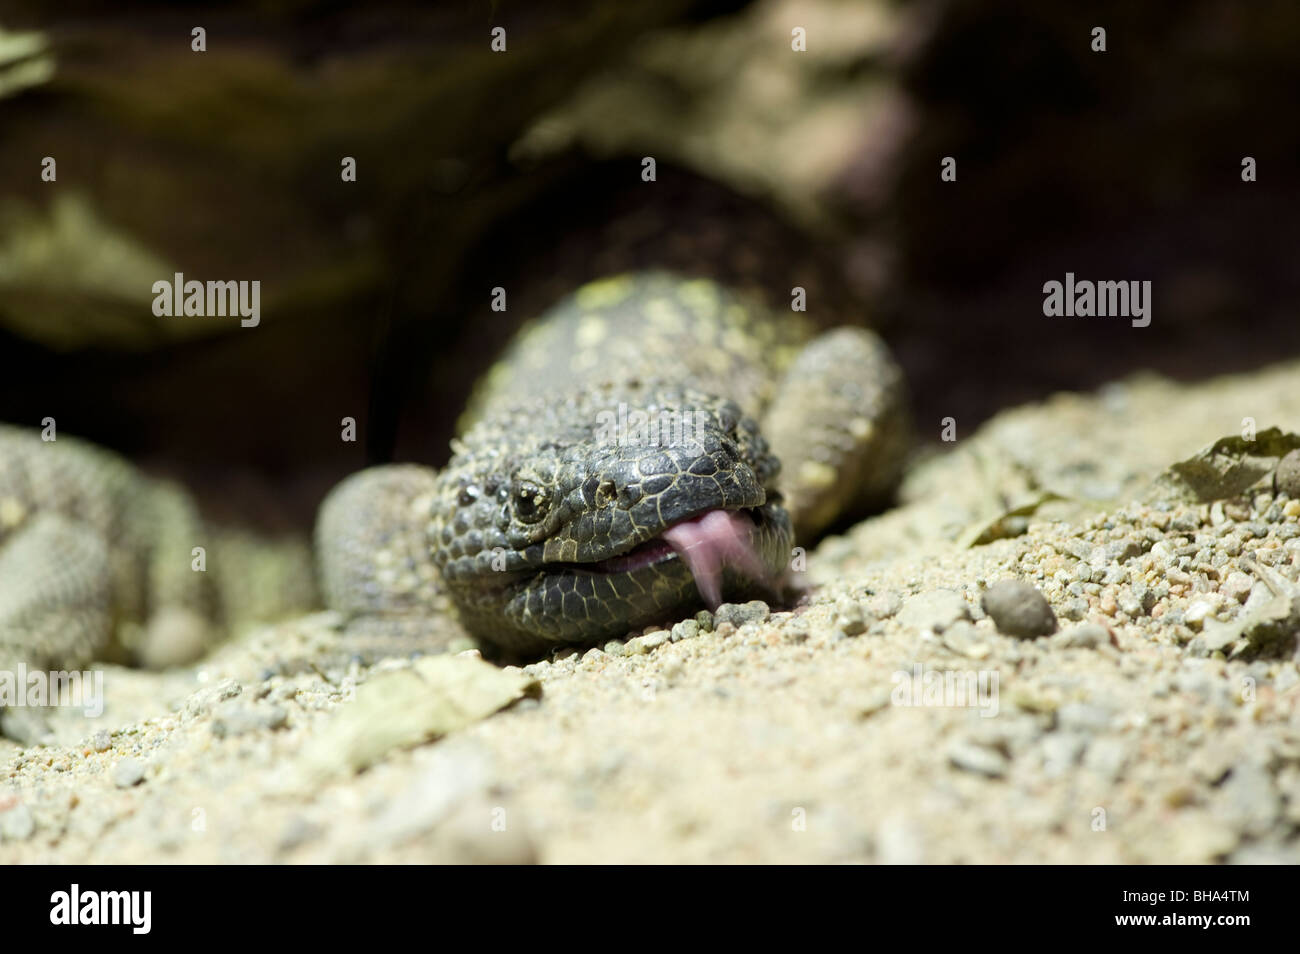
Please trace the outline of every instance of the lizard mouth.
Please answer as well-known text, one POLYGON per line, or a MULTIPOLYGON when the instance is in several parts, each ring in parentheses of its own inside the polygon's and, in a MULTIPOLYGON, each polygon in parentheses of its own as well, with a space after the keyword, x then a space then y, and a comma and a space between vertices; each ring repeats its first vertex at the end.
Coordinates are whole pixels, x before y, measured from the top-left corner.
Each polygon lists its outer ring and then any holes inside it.
POLYGON ((755 546, 756 516, 752 511, 714 508, 675 523, 658 536, 640 544, 625 553, 574 568, 597 574, 621 574, 633 572, 679 558, 690 571, 702 599, 714 610, 721 603, 724 572, 730 570, 765 585, 772 585, 772 575, 755 546))

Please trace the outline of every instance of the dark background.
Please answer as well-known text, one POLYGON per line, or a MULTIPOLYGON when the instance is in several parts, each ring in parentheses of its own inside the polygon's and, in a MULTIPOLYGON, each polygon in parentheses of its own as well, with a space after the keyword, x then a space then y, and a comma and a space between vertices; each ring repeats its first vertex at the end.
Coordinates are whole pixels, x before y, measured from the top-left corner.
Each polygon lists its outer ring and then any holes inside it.
POLYGON ((468 387, 518 323, 585 278, 630 265, 663 265, 765 287, 777 301, 806 284, 819 320, 872 323, 892 342, 910 378, 922 438, 937 438, 940 417, 956 416, 962 437, 1001 407, 1149 369, 1186 379, 1258 367, 1300 353, 1300 179, 1299 175, 1300 6, 1292 2, 1042 3, 1001 1, 932 3, 510 2, 41 3, 0 0, 0 42, 24 32, 39 38, 0 62, 0 420, 36 426, 43 417, 194 486, 211 515, 305 529, 328 486, 362 465, 395 458, 440 463, 468 387), (262 325, 246 331, 231 319, 154 319, 148 281, 114 287, 113 249, 128 241, 196 278, 262 281, 262 325), (1041 286, 1069 271, 1081 278, 1151 280, 1155 313, 1149 328, 1114 319, 1045 319, 1041 286), (605 123, 549 151, 518 148, 540 119, 606 84, 647 128, 601 144, 605 123), (691 121, 728 86, 780 75, 789 56, 804 56, 792 98, 724 113, 753 136, 719 136, 712 155, 688 138, 691 121), (785 171, 793 127, 859 95, 866 123, 826 123, 847 147, 815 176, 785 171), (701 63, 698 74, 644 67, 646 45, 666 37, 701 63), (886 26, 857 45, 836 20, 871 8, 886 26), (42 59, 53 66, 44 80, 6 85, 5 77, 42 59), (95 215, 85 228, 53 211, 70 196, 95 215), (807 25, 809 53, 790 53, 788 25, 807 25), (509 289, 509 313, 488 310, 491 287, 509 289), (341 417, 358 419, 359 443, 339 441, 341 417), (640 157, 659 158, 658 182, 642 183, 640 157), (357 157, 358 182, 340 182, 340 157, 357 157), (957 157, 958 181, 940 183, 939 159, 957 157), (58 159, 58 183, 39 181, 44 155, 58 159), (490 51, 490 28, 507 28, 508 53, 490 51), (191 27, 207 29, 207 53, 190 51, 191 27), (1241 182, 1241 157, 1257 159, 1258 182, 1241 182), (1107 52, 1091 52, 1092 27, 1107 28, 1107 52), (64 221, 54 240, 38 223, 64 221))

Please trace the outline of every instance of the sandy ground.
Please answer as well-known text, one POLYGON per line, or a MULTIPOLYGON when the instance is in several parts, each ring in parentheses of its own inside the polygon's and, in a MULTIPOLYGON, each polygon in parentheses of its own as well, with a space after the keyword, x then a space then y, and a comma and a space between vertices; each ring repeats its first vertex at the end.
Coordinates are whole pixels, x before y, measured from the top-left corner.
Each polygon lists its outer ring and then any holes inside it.
MULTIPOLYGON (((912 467, 898 508, 826 541, 807 555, 808 598, 789 612, 751 604, 519 668, 491 668, 470 653, 364 663, 349 654, 332 615, 322 614, 248 632, 197 667, 160 674, 105 668, 106 711, 97 720, 65 707, 50 714, 51 744, 22 747, 0 740, 0 862, 623 862, 1300 862, 1300 683, 1287 590, 1300 575, 1300 502, 1265 490, 1190 505, 1149 496, 1147 486, 1162 469, 1244 424, 1300 432, 1300 364, 1186 387, 1153 378, 1124 382, 1093 396, 1066 395, 1004 413, 946 453, 934 453, 912 467), (1017 614, 1034 623, 1033 595, 985 599, 991 585, 1021 579, 1045 596, 1057 629, 1046 636, 1010 635, 1017 614), (1273 629, 1250 622, 1282 613, 1273 629)), ((445 638, 447 623, 431 619, 430 640, 445 638)))

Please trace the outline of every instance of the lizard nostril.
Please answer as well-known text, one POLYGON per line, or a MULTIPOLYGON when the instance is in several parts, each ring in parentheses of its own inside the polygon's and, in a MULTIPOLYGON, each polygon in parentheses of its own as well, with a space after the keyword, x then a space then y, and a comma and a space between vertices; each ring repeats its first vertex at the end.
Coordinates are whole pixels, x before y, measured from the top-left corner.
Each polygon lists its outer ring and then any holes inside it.
POLYGON ((629 508, 638 502, 643 495, 639 484, 631 484, 625 486, 618 491, 617 498, 617 502, 620 507, 624 509, 629 508))

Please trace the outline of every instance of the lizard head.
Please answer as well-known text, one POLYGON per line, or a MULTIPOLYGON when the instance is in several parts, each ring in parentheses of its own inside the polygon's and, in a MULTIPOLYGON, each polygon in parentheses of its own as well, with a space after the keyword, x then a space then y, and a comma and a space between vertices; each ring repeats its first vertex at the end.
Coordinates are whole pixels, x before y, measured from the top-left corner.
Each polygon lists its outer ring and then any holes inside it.
POLYGON ((645 382, 594 386, 567 397, 519 405, 484 419, 453 445, 454 457, 438 479, 428 530, 431 553, 466 625, 483 639, 524 652, 557 643, 579 644, 616 636, 698 606, 775 592, 782 578, 792 541, 789 520, 774 486, 779 466, 754 423, 728 401, 691 389, 645 382))

